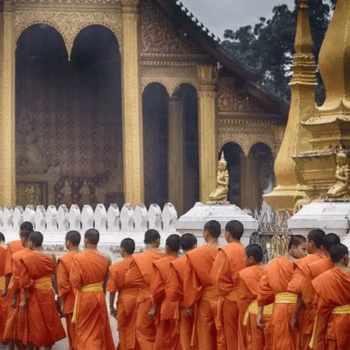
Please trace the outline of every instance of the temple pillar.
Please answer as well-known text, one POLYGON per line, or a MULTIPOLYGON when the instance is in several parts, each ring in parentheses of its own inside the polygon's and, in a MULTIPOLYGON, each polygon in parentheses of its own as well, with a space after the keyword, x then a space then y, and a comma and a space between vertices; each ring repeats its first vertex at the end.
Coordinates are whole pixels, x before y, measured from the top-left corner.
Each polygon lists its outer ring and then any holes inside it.
POLYGON ((15 206, 15 115, 15 52, 16 46, 14 20, 14 13, 13 4, 5 3, 0 8, 0 16, 2 17, 0 21, 0 45, 1 49, 0 60, 0 206, 15 206))
POLYGON ((144 200, 144 176, 143 153, 143 132, 142 113, 141 84, 139 58, 138 24, 139 14, 139 0, 122 0, 123 26, 122 66, 122 88, 123 94, 122 98, 123 104, 123 160, 124 182, 124 196, 125 202, 134 205, 141 204, 144 200))
POLYGON ((217 133, 216 132, 217 96, 216 85, 218 74, 217 68, 213 66, 198 66, 197 68, 199 83, 200 85, 198 95, 199 96, 198 107, 199 137, 199 162, 200 184, 200 201, 206 203, 209 199, 209 195, 216 187, 216 176, 218 157, 216 137, 217 133))
POLYGON ((184 125, 183 106, 182 101, 172 96, 169 100, 168 141, 168 182, 169 201, 173 204, 180 215, 184 214, 184 172, 185 168, 184 155, 184 125))

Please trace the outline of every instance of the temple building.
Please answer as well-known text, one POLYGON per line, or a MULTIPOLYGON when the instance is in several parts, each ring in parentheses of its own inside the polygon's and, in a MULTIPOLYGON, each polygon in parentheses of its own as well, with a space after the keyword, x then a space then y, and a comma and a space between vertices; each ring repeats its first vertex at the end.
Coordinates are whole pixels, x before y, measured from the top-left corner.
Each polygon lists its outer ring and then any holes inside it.
POLYGON ((206 202, 210 193, 216 186, 217 163, 222 151, 227 161, 230 178, 229 201, 244 208, 261 210, 262 196, 274 188, 273 165, 283 138, 288 112, 287 104, 258 87, 259 74, 223 51, 218 40, 179 1, 171 0, 0 0, 0 205, 42 205, 116 203, 147 204, 156 203, 162 206, 167 202, 173 203, 179 214, 186 212, 198 200, 206 202))

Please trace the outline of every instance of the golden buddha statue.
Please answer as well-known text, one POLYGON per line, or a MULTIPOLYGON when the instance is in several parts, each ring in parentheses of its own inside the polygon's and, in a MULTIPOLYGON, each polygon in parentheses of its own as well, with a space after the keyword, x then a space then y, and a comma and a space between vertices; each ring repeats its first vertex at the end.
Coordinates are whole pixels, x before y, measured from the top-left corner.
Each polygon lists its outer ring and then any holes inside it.
POLYGON ((229 175, 227 168, 227 163, 224 156, 223 151, 221 157, 221 158, 219 162, 218 161, 217 183, 217 188, 209 195, 209 199, 208 204, 213 204, 219 202, 226 202, 227 200, 228 195, 229 175))
POLYGON ((327 197, 331 199, 339 198, 344 197, 348 195, 349 189, 348 185, 349 183, 349 167, 346 161, 347 157, 346 153, 342 150, 338 152, 336 157, 337 163, 336 172, 335 174, 337 181, 335 185, 331 187, 327 194, 327 197))

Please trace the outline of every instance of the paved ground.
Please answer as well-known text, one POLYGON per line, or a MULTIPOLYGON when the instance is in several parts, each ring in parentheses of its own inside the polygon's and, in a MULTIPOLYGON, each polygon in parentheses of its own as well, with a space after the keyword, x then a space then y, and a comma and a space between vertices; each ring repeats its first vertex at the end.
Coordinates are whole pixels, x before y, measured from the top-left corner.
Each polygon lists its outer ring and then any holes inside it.
MULTIPOLYGON (((54 345, 53 350, 68 350, 68 342, 67 338, 59 342, 54 345)), ((117 327, 115 319, 112 317, 110 317, 110 322, 113 334, 114 339, 117 346, 117 327)), ((4 350, 8 348, 7 347, 0 344, 0 350, 4 350)), ((62 321, 65 328, 65 322, 63 318, 62 321)))

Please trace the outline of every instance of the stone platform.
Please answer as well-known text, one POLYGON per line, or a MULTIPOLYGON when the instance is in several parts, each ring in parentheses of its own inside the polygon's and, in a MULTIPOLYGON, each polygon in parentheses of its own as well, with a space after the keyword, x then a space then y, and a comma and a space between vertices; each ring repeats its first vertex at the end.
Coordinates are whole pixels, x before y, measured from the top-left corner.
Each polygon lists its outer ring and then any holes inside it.
MULTIPOLYGON (((258 222, 254 218, 247 214, 241 209, 235 205, 227 203, 219 204, 205 204, 198 202, 185 214, 179 218, 176 224, 177 231, 181 234, 188 232, 194 234, 198 240, 198 245, 202 245, 205 244, 204 240, 202 236, 203 228, 206 222, 212 220, 217 220, 221 225, 223 234, 226 223, 232 220, 239 220, 244 226, 244 234, 242 238, 242 243, 245 245, 249 244, 250 235, 258 229, 258 222)), ((223 235, 220 238, 220 244, 226 244, 225 239, 223 235)))
POLYGON ((288 228, 295 234, 300 234, 305 236, 313 229, 321 229, 326 233, 337 233, 341 238, 343 243, 349 247, 350 247, 350 202, 315 202, 304 206, 302 209, 288 220, 288 228))

